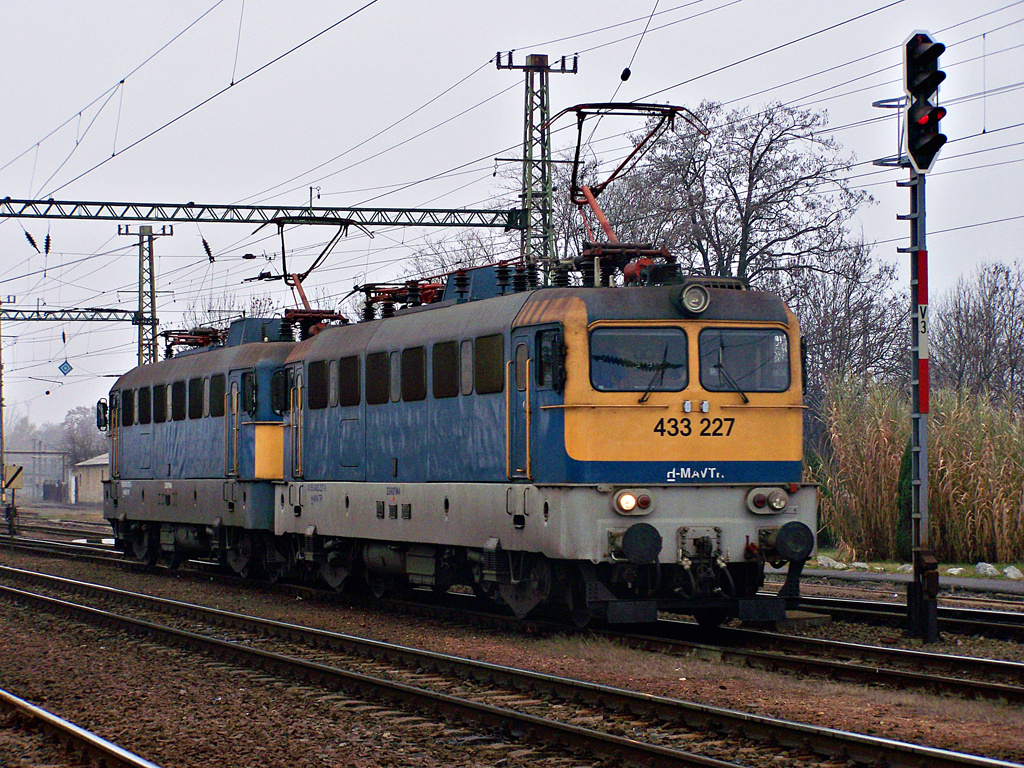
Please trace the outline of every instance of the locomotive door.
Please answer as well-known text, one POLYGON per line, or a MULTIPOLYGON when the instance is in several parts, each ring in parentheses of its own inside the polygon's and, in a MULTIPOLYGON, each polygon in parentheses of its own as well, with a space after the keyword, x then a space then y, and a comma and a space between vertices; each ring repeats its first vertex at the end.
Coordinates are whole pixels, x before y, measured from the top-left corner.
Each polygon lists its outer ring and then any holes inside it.
POLYGON ((533 332, 520 330, 513 332, 511 358, 507 365, 509 373, 507 377, 507 394, 509 407, 508 472, 509 478, 527 480, 532 479, 531 452, 531 424, 533 417, 533 404, 531 400, 531 350, 533 346, 533 332))
POLYGON ((239 389, 237 381, 231 380, 229 391, 225 395, 224 475, 228 477, 237 477, 239 473, 239 389))
POLYGON ((562 418, 560 408, 564 405, 565 365, 564 331, 560 324, 552 323, 543 325, 515 329, 512 336, 511 358, 508 364, 507 391, 509 410, 508 458, 509 478, 536 481, 538 468, 542 475, 551 471, 552 449, 561 443, 562 418))
POLYGON ((303 422, 304 400, 303 373, 301 367, 295 369, 293 382, 290 392, 290 406, 289 410, 290 422, 290 439, 291 473, 294 478, 301 478, 303 474, 303 422))
POLYGON ((121 475, 120 459, 121 451, 120 429, 121 425, 120 400, 120 393, 115 390, 110 393, 108 422, 111 436, 111 452, 110 461, 111 473, 114 478, 119 478, 121 475))

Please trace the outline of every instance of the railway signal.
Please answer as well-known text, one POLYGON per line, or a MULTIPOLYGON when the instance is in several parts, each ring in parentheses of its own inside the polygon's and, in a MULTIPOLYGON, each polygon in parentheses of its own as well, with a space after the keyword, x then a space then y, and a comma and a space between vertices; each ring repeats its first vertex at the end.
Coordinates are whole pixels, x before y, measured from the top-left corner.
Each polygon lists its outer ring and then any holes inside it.
POLYGON ((923 32, 915 32, 907 41, 904 47, 905 90, 909 98, 906 116, 906 129, 907 151, 914 169, 922 174, 929 171, 940 149, 947 142, 947 137, 940 132, 940 121, 946 114, 946 109, 933 103, 938 87, 946 77, 946 73, 938 68, 938 58, 946 49, 942 43, 934 42, 929 35, 923 32))

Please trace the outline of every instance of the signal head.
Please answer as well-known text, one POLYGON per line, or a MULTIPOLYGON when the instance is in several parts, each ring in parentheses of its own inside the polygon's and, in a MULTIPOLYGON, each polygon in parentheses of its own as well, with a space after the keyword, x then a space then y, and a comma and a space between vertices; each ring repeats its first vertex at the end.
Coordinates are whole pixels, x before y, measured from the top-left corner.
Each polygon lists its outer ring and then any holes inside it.
POLYGON ((904 47, 905 90, 909 97, 909 105, 906 112, 906 142, 911 164, 919 173, 926 173, 931 167, 939 150, 947 142, 947 137, 939 131, 939 123, 947 113, 946 108, 934 105, 931 101, 940 83, 944 81, 946 74, 938 68, 938 58, 946 49, 942 43, 934 42, 928 33, 919 31, 911 35, 904 47))

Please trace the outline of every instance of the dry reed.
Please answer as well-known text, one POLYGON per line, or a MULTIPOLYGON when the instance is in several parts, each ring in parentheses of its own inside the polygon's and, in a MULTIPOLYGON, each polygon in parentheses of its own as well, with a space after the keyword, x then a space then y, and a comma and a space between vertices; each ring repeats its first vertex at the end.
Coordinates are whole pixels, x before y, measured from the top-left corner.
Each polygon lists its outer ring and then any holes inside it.
MULTIPOLYGON (((1024 560, 1024 425, 1019 417, 982 396, 943 390, 933 392, 929 434, 929 499, 931 546, 943 562, 970 562, 980 558, 1003 563, 1024 560)), ((834 539, 872 558, 895 559, 899 521, 897 486, 901 460, 909 437, 909 404, 905 391, 872 383, 843 381, 830 384, 825 408, 826 442, 813 478, 822 485, 821 518, 834 539)))

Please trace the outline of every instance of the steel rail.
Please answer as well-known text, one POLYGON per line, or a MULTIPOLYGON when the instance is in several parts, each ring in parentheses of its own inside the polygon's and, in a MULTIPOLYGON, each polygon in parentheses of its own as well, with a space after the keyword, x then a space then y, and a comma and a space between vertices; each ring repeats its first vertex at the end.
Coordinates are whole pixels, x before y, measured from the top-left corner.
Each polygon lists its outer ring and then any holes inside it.
POLYGON ((0 710, 13 713, 41 727, 43 731, 60 743, 71 746, 74 750, 89 758, 90 764, 104 765, 108 768, 160 768, 158 765, 142 758, 72 723, 11 694, 4 690, 0 690, 0 710))
MULTIPOLYGON (((882 756, 889 766, 919 766, 924 762, 936 768, 973 766, 1006 767, 1016 764, 955 752, 756 715, 503 666, 206 607, 18 569, 0 567, 0 573, 40 583, 56 585, 77 592, 133 601, 138 605, 191 618, 201 617, 211 623, 260 633, 310 645, 375 658, 387 658, 412 668, 434 670, 485 680, 501 679, 517 690, 540 691, 570 700, 583 700, 617 711, 624 711, 649 717, 661 723, 675 723, 702 730, 724 730, 735 736, 776 743, 786 748, 808 748, 820 755, 832 757, 842 755, 852 761, 867 765, 876 764, 882 756)), ((0 587, 4 592, 21 593, 8 587, 0 587)))
MULTIPOLYGON (((939 629, 960 634, 979 634, 1024 640, 1024 612, 994 611, 939 606, 938 611, 939 629)), ((906 624, 906 606, 902 604, 873 601, 859 601, 840 598, 801 597, 801 606, 816 612, 826 613, 834 618, 859 622, 874 621, 884 621, 900 627, 906 624)))
POLYGON ((656 632, 601 632, 611 640, 626 642, 632 646, 680 655, 685 654, 758 668, 804 673, 811 672, 834 679, 906 689, 919 689, 964 696, 1017 703, 1024 702, 1024 664, 1010 661, 882 647, 744 629, 720 628, 709 631, 681 622, 663 620, 658 623, 656 632), (697 632, 706 637, 700 642, 685 638, 697 632), (877 666, 895 663, 918 668, 914 669, 877 666), (1015 683, 991 682, 991 678, 1010 678, 1015 683), (965 678, 964 673, 988 677, 984 680, 965 678))

